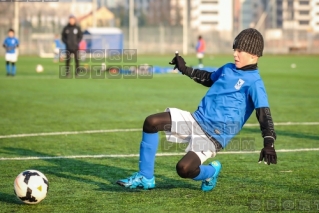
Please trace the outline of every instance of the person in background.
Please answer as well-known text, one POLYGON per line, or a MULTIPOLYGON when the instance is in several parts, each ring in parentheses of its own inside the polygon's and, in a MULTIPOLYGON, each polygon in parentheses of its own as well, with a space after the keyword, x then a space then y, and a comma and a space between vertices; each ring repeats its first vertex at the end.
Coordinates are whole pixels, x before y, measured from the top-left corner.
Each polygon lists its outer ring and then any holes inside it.
POLYGON ((8 37, 4 40, 3 45, 3 46, 6 50, 5 58, 6 62, 6 70, 7 76, 15 76, 16 72, 16 65, 15 63, 17 62, 18 54, 16 50, 19 46, 19 41, 15 36, 14 30, 13 29, 9 29, 8 32, 8 37), (11 62, 11 66, 10 68, 10 64, 11 62))
POLYGON ((62 44, 58 34, 56 34, 55 37, 53 45, 54 55, 54 61, 55 63, 59 62, 60 57, 61 59, 60 54, 60 49, 62 49, 62 44))
POLYGON ((204 39, 203 40, 202 36, 198 36, 198 41, 196 47, 196 51, 199 64, 200 65, 197 67, 202 68, 204 67, 203 63, 204 51, 205 53, 206 45, 204 39))
POLYGON ((80 27, 76 23, 76 19, 74 15, 70 15, 69 18, 69 22, 64 28, 62 32, 62 39, 63 43, 66 45, 66 75, 69 76, 70 74, 70 66, 71 54, 75 55, 74 56, 75 64, 75 75, 77 75, 79 70, 79 59, 78 55, 79 45, 80 41, 82 40, 83 34, 80 27))
POLYGON ((85 40, 86 39, 82 39, 80 43, 79 44, 79 50, 80 54, 79 55, 80 59, 84 61, 86 58, 86 54, 87 44, 85 40))

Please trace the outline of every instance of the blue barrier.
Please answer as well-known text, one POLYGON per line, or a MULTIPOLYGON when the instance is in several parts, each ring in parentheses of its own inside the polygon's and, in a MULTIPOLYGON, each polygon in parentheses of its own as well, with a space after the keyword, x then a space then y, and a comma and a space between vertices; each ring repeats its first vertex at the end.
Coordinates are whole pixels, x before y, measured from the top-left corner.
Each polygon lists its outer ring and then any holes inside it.
MULTIPOLYGON (((179 73, 178 70, 173 70, 173 67, 165 67, 157 66, 153 66, 153 73, 156 74, 171 73, 179 73)), ((200 68, 201 70, 210 71, 208 72, 213 72, 217 70, 219 68, 213 67, 205 67, 204 68, 200 68)), ((197 68, 198 70, 198 67, 194 67, 192 68, 197 68)))
MULTIPOLYGON (((154 74, 158 74, 175 73, 181 73, 176 69, 177 70, 173 70, 173 67, 164 67, 158 66, 144 65, 140 65, 142 66, 137 66, 131 67, 134 69, 130 70, 124 69, 120 69, 120 73, 129 73, 136 70, 136 67, 140 71, 152 72, 154 74)), ((219 68, 213 67, 205 67, 199 69, 204 70, 210 72, 216 71, 219 68)), ((197 67, 192 67, 195 68, 199 68, 197 67)))

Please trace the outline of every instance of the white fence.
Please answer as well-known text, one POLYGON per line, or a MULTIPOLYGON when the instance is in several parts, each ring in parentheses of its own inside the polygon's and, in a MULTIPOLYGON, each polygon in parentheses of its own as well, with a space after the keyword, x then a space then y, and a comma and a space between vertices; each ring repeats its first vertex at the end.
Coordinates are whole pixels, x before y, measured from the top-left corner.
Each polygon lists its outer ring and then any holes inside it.
MULTIPOLYGON (((305 54, 319 54, 319 33, 304 31, 287 31, 277 30, 273 31, 262 32, 265 40, 265 53, 278 54, 296 53, 305 54), (277 31, 281 32, 279 36, 277 31)), ((165 54, 175 52, 175 50, 183 51, 183 42, 182 27, 140 27, 137 31, 137 42, 133 49, 137 49, 138 54, 165 54)), ((18 37, 20 41, 19 51, 20 55, 26 55, 51 56, 53 52, 53 44, 54 36, 57 32, 59 35, 62 30, 53 32, 39 33, 34 32, 31 28, 24 27, 20 27, 20 32, 18 37)), ((201 34, 205 40, 207 48, 206 52, 210 54, 222 54, 232 52, 232 40, 236 34, 228 32, 222 32, 212 31, 201 34)), ((195 31, 190 31, 188 37, 189 41, 188 46, 189 53, 194 53, 198 35, 200 35, 195 31)), ((124 36, 124 48, 129 48, 128 42, 129 35, 128 28, 122 28, 124 36)), ((7 34, 9 27, 0 27, 0 40, 2 43, 7 34)), ((4 48, 0 48, 0 54, 4 55, 4 48)))

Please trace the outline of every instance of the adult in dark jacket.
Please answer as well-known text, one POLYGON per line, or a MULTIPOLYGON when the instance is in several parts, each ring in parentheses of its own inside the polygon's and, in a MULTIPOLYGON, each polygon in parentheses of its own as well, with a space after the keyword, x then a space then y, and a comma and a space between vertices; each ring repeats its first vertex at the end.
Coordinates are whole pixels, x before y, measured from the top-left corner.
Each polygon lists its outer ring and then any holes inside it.
POLYGON ((79 59, 78 54, 79 44, 82 39, 83 35, 83 34, 80 27, 76 24, 76 19, 74 15, 69 16, 69 22, 64 28, 62 32, 62 41, 65 43, 66 47, 66 74, 69 75, 70 70, 70 66, 71 54, 75 55, 74 56, 76 68, 75 72, 76 76, 79 70, 79 59))

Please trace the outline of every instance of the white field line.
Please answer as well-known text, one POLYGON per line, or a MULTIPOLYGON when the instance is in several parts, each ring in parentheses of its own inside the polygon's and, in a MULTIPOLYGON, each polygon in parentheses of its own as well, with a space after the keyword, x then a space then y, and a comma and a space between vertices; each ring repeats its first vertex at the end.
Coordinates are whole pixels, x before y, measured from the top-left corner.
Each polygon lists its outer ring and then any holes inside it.
MULTIPOLYGON (((283 122, 281 123, 274 123, 275 126, 292 126, 307 125, 305 126, 314 125, 319 125, 319 122, 283 122)), ((259 124, 246 124, 243 126, 248 127, 259 126, 259 124)))
POLYGON ((137 131, 141 131, 141 129, 110 129, 108 130, 94 130, 76 131, 59 132, 39 133, 22 134, 4 135, 0 135, 0 139, 3 138, 10 138, 25 137, 42 136, 46 136, 63 135, 67 135, 86 134, 102 133, 121 132, 128 132, 137 131))
MULTIPOLYGON (((27 137, 44 136, 63 135, 67 135, 86 134, 102 133, 121 132, 126 132, 141 131, 141 129, 133 128, 135 129, 119 129, 99 130, 95 130, 75 131, 60 132, 38 133, 22 134, 4 135, 0 135, 0 139, 3 138, 12 138, 27 137)), ((319 122, 285 122, 283 123, 274 123, 275 126, 289 126, 308 125, 319 125, 319 122)), ((248 127, 260 126, 258 125, 260 124, 246 124, 243 126, 248 127)))
MULTIPOLYGON (((88 158, 120 158, 137 157, 140 155, 138 154, 112 154, 106 155, 100 154, 102 155, 82 155, 62 156, 42 156, 22 157, 4 158, 0 158, 0 161, 17 160, 43 160, 62 159, 67 159, 88 158)), ((284 149, 276 150, 276 152, 281 152, 285 153, 290 152, 304 152, 315 151, 319 151, 319 148, 305 148, 303 149, 284 149)), ((260 153, 260 151, 226 151, 224 152, 219 152, 218 155, 221 154, 249 154, 260 153)), ((185 155, 185 153, 158 153, 155 155, 159 157, 164 156, 176 156, 185 155)))

